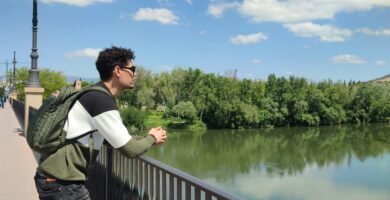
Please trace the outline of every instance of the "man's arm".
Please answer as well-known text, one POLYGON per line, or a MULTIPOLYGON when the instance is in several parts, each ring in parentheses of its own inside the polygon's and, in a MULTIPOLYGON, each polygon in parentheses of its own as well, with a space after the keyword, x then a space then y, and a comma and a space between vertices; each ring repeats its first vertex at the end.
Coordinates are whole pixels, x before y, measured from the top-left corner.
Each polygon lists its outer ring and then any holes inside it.
POLYGON ((130 135, 127 129, 123 123, 118 110, 115 103, 115 99, 108 95, 104 93, 96 91, 92 91, 85 94, 79 100, 83 106, 93 119, 90 122, 93 127, 98 130, 98 131, 111 146, 117 149, 126 156, 130 157, 134 157, 144 153, 155 143, 159 144, 164 142, 166 137, 165 138, 161 137, 162 134, 166 135, 165 131, 160 128, 152 129, 148 134, 152 136, 147 136, 143 138, 136 136, 135 138, 130 135))
POLYGON ((125 145, 119 148, 119 151, 126 156, 129 157, 133 158, 144 153, 154 144, 160 144, 164 143, 167 138, 166 131, 161 128, 162 127, 156 127, 158 128, 153 128, 149 131, 148 136, 133 136, 131 140, 125 145))
POLYGON ((124 155, 132 158, 140 155, 144 153, 154 144, 160 144, 164 143, 167 137, 166 135, 166 131, 160 127, 151 129, 146 137, 135 136, 135 138, 129 134, 127 129, 122 122, 119 112, 116 110, 112 110, 101 114, 93 118, 93 122, 95 127, 112 146, 120 151, 124 155))
POLYGON ((141 155, 148 151, 149 148, 154 144, 155 144, 156 140, 153 136, 149 135, 148 136, 141 138, 138 137, 137 139, 133 137, 130 141, 118 149, 124 156, 128 157, 133 158, 137 156, 141 155))
POLYGON ((141 138, 142 137, 136 136, 134 137, 129 134, 127 129, 122 122, 119 112, 116 109, 111 111, 105 112, 93 118, 93 122, 94 126, 98 131, 106 140, 110 145, 117 149, 123 154, 128 157, 135 157, 144 153, 157 141, 153 136, 149 136, 141 138))

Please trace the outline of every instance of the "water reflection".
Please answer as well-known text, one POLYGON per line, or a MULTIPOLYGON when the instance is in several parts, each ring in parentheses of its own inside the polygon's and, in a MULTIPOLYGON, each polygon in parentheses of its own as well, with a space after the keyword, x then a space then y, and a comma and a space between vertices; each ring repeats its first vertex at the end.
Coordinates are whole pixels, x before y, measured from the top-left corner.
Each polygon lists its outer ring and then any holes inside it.
MULTIPOLYGON (((148 155, 200 178, 234 190, 246 198, 287 199, 282 194, 291 194, 286 190, 281 193, 274 190, 248 189, 252 187, 259 188, 270 188, 270 182, 281 190, 284 186, 295 189, 291 192, 297 192, 302 195, 292 195, 299 199, 313 199, 309 191, 299 191, 310 186, 312 191, 317 191, 320 187, 322 192, 332 192, 342 197, 342 193, 337 191, 337 184, 350 187, 353 181, 357 182, 356 187, 342 189, 351 192, 370 190, 369 188, 390 190, 390 172, 389 165, 390 159, 386 158, 390 151, 390 127, 385 125, 370 125, 368 126, 352 126, 305 128, 279 128, 268 130, 210 130, 200 133, 170 132, 170 138, 166 145, 153 149, 148 155), (382 165, 387 165, 387 168, 377 169, 382 165), (368 177, 359 178, 362 173, 368 177), (294 186, 298 181, 304 181, 294 186), (370 173, 367 169, 375 171, 370 173)), ((390 195, 389 193, 376 192, 377 199, 382 199, 380 195, 390 195)), ((370 194, 371 191, 363 194, 370 194)))

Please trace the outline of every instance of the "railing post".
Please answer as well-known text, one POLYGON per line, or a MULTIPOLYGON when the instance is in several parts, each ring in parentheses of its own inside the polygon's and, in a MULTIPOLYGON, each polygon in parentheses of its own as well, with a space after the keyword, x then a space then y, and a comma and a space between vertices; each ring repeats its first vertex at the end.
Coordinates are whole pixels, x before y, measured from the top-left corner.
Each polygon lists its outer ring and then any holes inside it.
POLYGON ((191 187, 190 183, 186 182, 185 185, 185 192, 186 198, 184 199, 191 199, 191 187))
POLYGON ((183 199, 182 196, 182 182, 181 178, 177 177, 176 181, 177 179, 177 198, 178 200, 182 200, 183 199))
POLYGON ((166 183, 167 179, 166 176, 167 176, 165 171, 162 171, 162 200, 166 200, 167 192, 166 183))
POLYGON ((151 165, 149 165, 150 169, 149 184, 150 182, 150 199, 155 199, 155 189, 154 174, 155 174, 154 172, 155 168, 151 165))
POLYGON ((169 199, 174 199, 174 186, 175 186, 174 182, 174 178, 173 174, 169 174, 169 199))
POLYGON ((108 147, 107 149, 107 153, 106 166, 107 167, 106 174, 105 192, 105 200, 110 200, 109 195, 110 188, 109 188, 111 184, 112 169, 112 165, 113 159, 112 161, 113 156, 112 155, 113 153, 112 148, 108 147))
POLYGON ((16 99, 17 101, 17 95, 16 91, 11 92, 8 96, 8 97, 10 100, 11 106, 13 104, 13 100, 15 100, 16 99))
POLYGON ((156 199, 160 199, 160 195, 161 191, 160 188, 160 169, 158 168, 156 168, 156 199))

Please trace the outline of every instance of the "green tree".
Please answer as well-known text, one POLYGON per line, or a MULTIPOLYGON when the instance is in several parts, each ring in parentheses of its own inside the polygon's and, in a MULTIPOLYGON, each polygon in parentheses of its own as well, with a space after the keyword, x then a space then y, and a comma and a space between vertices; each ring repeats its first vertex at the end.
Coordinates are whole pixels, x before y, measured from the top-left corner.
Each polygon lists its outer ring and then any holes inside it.
MULTIPOLYGON (((41 69, 40 68, 39 78, 41 86, 41 87, 45 88, 44 89, 43 99, 45 99, 51 95, 51 94, 57 90, 59 90, 63 87, 67 85, 66 79, 65 75, 61 72, 52 71, 52 70, 45 68, 41 69)), ((24 91, 25 83, 27 82, 29 73, 27 67, 17 68, 15 76, 16 76, 16 87, 18 95, 18 99, 24 101, 25 97, 24 91)))
POLYGON ((197 116, 196 108, 195 107, 191 101, 188 101, 184 102, 180 102, 172 108, 172 111, 171 111, 174 116, 178 117, 187 121, 187 123, 193 123, 197 116))
POLYGON ((84 87, 85 87, 95 84, 92 82, 82 81, 81 84, 82 89, 84 87))
POLYGON ((144 129, 145 127, 145 123, 146 113, 132 106, 128 106, 127 108, 120 110, 121 117, 125 126, 129 128, 133 126, 139 129, 144 129))
POLYGON ((45 68, 43 69, 41 69, 39 75, 40 82, 42 87, 45 89, 44 92, 43 98, 45 99, 51 95, 51 94, 57 90, 59 90, 63 87, 67 85, 66 79, 65 75, 61 72, 52 71, 52 70, 45 68))

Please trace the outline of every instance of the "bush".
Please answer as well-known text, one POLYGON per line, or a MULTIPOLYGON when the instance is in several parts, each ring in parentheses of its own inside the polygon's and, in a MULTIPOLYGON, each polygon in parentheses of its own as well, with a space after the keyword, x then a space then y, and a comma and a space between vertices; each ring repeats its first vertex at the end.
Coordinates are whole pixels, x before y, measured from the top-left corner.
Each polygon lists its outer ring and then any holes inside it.
POLYGON ((201 120, 197 120, 193 123, 195 124, 190 125, 188 128, 188 129, 193 130, 203 130, 207 129, 207 127, 205 123, 204 124, 201 120))
POLYGON ((146 115, 147 113, 136 108, 132 106, 130 106, 126 108, 120 111, 120 112, 124 125, 129 128, 129 127, 133 126, 139 129, 145 129, 145 123, 146 115))
POLYGON ((163 117, 163 114, 165 113, 153 111, 149 111, 146 117, 145 122, 145 127, 147 128, 151 128, 159 126, 162 126, 164 128, 168 127, 169 120, 163 117))
POLYGON ((191 101, 187 101, 185 102, 180 102, 175 106, 172 108, 171 113, 173 116, 178 117, 182 119, 187 121, 187 123, 192 123, 196 118, 197 112, 195 107, 191 101))

